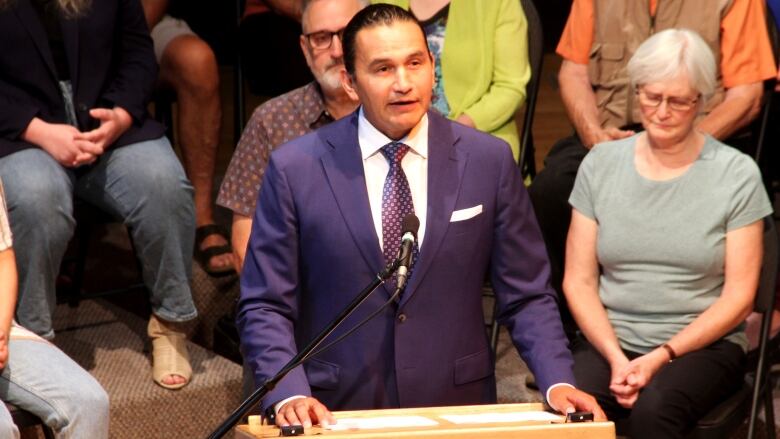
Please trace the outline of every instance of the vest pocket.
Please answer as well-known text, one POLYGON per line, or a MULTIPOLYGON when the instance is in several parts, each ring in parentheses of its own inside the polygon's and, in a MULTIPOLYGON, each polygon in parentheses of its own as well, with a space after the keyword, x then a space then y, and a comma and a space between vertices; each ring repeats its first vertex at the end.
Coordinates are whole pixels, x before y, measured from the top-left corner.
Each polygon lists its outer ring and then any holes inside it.
POLYGON ((624 56, 625 58, 625 45, 616 43, 596 43, 592 48, 590 54, 590 60, 588 64, 588 71, 591 82, 595 85, 601 85, 607 83, 625 68, 624 56))
POLYGON ((454 371, 454 381, 455 385, 460 385, 483 379, 493 374, 493 367, 489 348, 485 350, 459 358, 455 360, 454 371))
POLYGON ((327 390, 333 390, 337 388, 339 379, 340 366, 317 359, 310 359, 304 366, 308 381, 311 387, 327 390))

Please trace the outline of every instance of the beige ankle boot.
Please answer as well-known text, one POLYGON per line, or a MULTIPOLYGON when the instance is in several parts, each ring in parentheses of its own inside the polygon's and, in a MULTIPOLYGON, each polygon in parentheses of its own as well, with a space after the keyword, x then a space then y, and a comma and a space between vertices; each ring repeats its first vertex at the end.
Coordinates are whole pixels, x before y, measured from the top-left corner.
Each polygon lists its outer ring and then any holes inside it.
POLYGON ((169 322, 161 319, 152 314, 149 321, 147 331, 152 343, 153 380, 162 387, 169 389, 178 389, 189 383, 192 375, 192 371, 189 361, 185 335, 179 328, 181 324, 174 322, 169 322), (177 384, 166 384, 162 380, 171 375, 177 375, 184 378, 185 382, 177 384))

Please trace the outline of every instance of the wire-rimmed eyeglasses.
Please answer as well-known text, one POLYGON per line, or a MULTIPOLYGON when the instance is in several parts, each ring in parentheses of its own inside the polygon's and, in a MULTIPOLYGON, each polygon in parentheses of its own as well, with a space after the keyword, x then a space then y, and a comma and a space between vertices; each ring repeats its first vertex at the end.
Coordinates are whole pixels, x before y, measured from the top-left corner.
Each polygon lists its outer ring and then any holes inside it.
POLYGON ((658 108, 665 100, 669 109, 680 112, 686 112, 693 108, 697 103, 701 95, 700 94, 693 98, 686 98, 670 96, 664 97, 662 94, 650 93, 639 87, 636 91, 640 105, 652 108, 658 108))

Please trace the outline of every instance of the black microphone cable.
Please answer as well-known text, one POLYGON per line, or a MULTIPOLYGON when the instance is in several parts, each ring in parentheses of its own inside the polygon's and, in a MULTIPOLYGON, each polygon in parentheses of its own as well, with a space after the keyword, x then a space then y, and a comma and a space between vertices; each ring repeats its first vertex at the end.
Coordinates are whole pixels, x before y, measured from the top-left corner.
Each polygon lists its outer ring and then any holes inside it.
POLYGON ((402 243, 399 249, 399 254, 395 261, 392 265, 399 265, 397 283, 396 289, 389 299, 380 307, 339 337, 326 345, 314 351, 309 357, 313 357, 323 352, 352 334, 382 312, 392 303, 397 301, 405 285, 407 278, 407 273, 413 262, 412 260, 413 247, 417 239, 417 234, 420 223, 418 218, 413 214, 407 214, 404 218, 402 224, 402 243))
POLYGON ((385 309, 392 303, 396 301, 401 294, 402 288, 396 288, 396 290, 393 294, 384 304, 346 332, 331 342, 313 352, 308 359, 322 353, 355 332, 358 329, 363 326, 385 309))

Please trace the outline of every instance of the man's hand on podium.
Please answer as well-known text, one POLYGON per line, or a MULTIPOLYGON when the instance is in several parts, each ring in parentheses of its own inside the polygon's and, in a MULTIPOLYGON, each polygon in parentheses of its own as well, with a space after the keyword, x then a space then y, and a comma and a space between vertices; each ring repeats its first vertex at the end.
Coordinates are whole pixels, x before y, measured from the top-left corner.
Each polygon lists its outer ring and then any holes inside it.
POLYGON ((584 411, 593 413, 594 417, 594 421, 606 421, 607 419, 605 414, 598 404, 594 397, 584 392, 569 386, 556 386, 550 390, 548 403, 555 409, 564 414, 571 413, 577 411, 584 411))
POLYGON ((331 412, 321 403, 317 399, 310 397, 291 399, 281 407, 276 416, 276 423, 278 426, 297 425, 301 425, 306 429, 318 423, 323 427, 337 423, 331 412))

